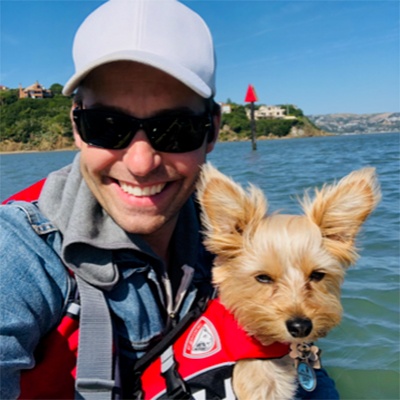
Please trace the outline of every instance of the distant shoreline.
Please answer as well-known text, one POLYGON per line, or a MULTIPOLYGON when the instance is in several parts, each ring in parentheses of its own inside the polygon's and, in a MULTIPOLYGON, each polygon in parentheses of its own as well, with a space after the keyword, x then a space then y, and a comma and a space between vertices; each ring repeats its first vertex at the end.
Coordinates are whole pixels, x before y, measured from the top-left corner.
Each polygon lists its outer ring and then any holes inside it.
POLYGON ((60 149, 55 149, 41 150, 37 149, 29 150, 25 150, 5 151, 0 151, 0 155, 19 154, 37 153, 54 152, 61 152, 72 151, 76 151, 80 150, 77 148, 62 148, 60 149))
MULTIPOLYGON (((75 147, 65 147, 67 148, 51 149, 47 149, 43 150, 39 149, 23 150, 14 150, 0 151, 0 155, 19 154, 39 153, 52 152, 80 151, 75 147)), ((294 139, 299 138, 293 136, 279 137, 269 137, 263 136, 257 138, 257 141, 272 140, 281 140, 294 139)), ((247 138, 239 138, 241 139, 224 140, 220 140, 216 143, 239 142, 251 142, 251 139, 247 138)), ((312 137, 310 136, 303 136, 306 137, 312 137)))
MULTIPOLYGON (((301 136, 290 136, 290 135, 282 137, 275 136, 273 137, 262 136, 257 138, 257 141, 272 140, 284 140, 295 139, 316 137, 339 136, 369 135, 370 134, 383 134, 400 133, 395 131, 389 132, 374 132, 352 133, 331 133, 325 132, 325 135, 301 136)), ((51 149, 41 150, 37 149, 27 150, 3 151, 0 150, 0 155, 21 154, 35 153, 56 152, 79 151, 78 147, 73 147, 68 147, 56 149, 51 149)), ((251 138, 239 138, 241 139, 225 140, 220 140, 216 143, 239 142, 251 142, 251 138)))

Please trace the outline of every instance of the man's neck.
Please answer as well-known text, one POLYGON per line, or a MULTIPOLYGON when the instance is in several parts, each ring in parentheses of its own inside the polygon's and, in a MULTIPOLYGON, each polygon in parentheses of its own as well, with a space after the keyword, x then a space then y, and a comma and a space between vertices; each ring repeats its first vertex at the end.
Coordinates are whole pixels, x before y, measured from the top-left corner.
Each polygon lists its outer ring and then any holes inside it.
POLYGON ((151 234, 142 236, 143 240, 148 244, 155 254, 163 260, 167 269, 168 269, 170 256, 170 244, 171 240, 177 221, 170 221, 170 223, 164 225, 162 228, 151 234))

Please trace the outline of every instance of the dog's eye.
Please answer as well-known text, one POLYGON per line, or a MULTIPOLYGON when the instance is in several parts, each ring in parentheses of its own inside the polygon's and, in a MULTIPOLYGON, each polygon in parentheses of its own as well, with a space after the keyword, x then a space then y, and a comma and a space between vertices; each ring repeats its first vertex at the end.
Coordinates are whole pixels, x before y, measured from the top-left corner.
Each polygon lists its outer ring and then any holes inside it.
POLYGON ((254 278, 259 282, 265 284, 273 283, 273 279, 268 275, 264 274, 259 274, 261 275, 258 275, 254 278))
POLYGON ((324 272, 319 271, 315 271, 311 273, 309 277, 310 281, 313 281, 318 282, 322 280, 324 278, 325 274, 324 272))

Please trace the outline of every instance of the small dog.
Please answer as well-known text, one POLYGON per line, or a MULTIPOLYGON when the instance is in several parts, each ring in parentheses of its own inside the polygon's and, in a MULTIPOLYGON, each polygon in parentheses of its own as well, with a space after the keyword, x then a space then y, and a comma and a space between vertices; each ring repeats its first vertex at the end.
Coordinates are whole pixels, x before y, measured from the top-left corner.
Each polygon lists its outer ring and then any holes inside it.
MULTIPOLYGON (((336 184, 316 189, 313 201, 306 192, 301 203, 305 215, 267 214, 267 201, 262 191, 253 185, 246 190, 207 163, 203 168, 199 183, 198 194, 205 231, 205 246, 216 255, 213 277, 221 303, 231 312, 244 330, 265 345, 275 342, 289 342, 299 349, 295 358, 306 348, 312 352, 311 343, 324 336, 341 321, 342 309, 340 298, 340 288, 347 268, 355 262, 358 256, 354 241, 362 224, 380 201, 380 191, 374 168, 365 168, 351 173, 336 184)), ((275 399, 291 399, 296 392, 298 375, 292 358, 286 357, 276 360, 241 360, 234 367, 233 388, 237 397, 242 400, 275 399)))

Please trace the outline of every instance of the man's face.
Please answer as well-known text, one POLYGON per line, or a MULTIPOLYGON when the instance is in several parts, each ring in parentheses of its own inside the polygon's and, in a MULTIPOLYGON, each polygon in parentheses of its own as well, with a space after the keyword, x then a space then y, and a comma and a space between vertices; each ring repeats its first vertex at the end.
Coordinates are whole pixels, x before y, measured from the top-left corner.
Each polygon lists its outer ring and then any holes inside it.
MULTIPOLYGON (((175 226, 179 210, 193 192, 201 164, 205 162, 206 154, 212 150, 214 143, 207 143, 207 138, 199 149, 185 153, 167 153, 154 151, 143 130, 138 131, 126 149, 112 150, 97 148, 83 142, 74 128, 76 144, 81 149, 81 170, 84 178, 94 195, 107 213, 127 232, 143 235, 149 239, 156 237, 170 237, 175 226)), ((86 79, 82 91, 82 108, 108 108, 120 111, 138 118, 146 118, 178 110, 185 110, 198 114, 203 112, 205 108, 204 100, 194 92, 180 82, 160 71, 145 65, 129 62, 119 62, 105 65, 94 70, 86 79)))

